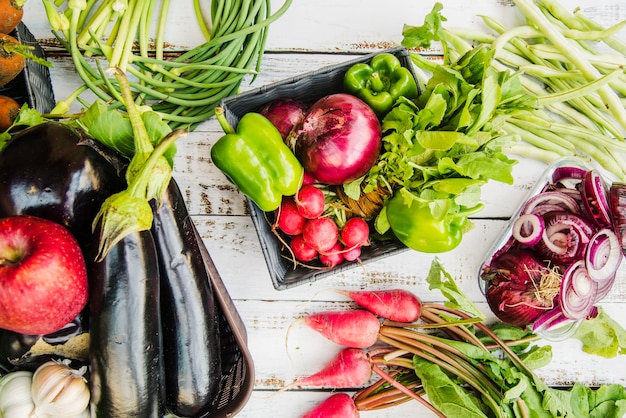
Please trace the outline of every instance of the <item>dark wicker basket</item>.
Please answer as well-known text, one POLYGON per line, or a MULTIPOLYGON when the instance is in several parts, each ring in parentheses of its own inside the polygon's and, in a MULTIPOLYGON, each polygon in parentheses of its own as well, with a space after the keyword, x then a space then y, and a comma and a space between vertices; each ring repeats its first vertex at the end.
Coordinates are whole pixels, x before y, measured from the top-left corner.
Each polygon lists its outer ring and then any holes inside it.
MULTIPOLYGON (((245 113, 257 111, 265 104, 273 100, 283 98, 291 98, 311 103, 327 95, 343 91, 343 77, 348 68, 357 62, 369 62, 377 53, 373 53, 336 65, 327 67, 224 99, 221 103, 228 121, 234 128, 245 113)), ((294 264, 289 258, 289 254, 274 234, 265 214, 258 206, 248 199, 251 214, 274 287, 278 290, 282 290, 314 281, 332 274, 359 266, 358 263, 345 261, 331 269, 314 269, 294 264)), ((396 239, 382 240, 372 239, 370 245, 363 247, 360 259, 363 264, 383 258, 408 249, 396 239)), ((381 51, 394 54, 400 61, 403 66, 413 70, 409 52, 403 46, 381 51)))
MULTIPOLYGON (((25 68, 17 77, 0 89, 0 94, 14 99, 21 105, 27 103, 30 108, 35 109, 42 113, 48 113, 53 109, 56 104, 52 85, 51 81, 49 68, 32 60, 26 60, 25 68)), ((22 21, 10 35, 17 39, 22 44, 33 47, 32 53, 39 58, 46 59, 45 52, 23 22, 22 21)))

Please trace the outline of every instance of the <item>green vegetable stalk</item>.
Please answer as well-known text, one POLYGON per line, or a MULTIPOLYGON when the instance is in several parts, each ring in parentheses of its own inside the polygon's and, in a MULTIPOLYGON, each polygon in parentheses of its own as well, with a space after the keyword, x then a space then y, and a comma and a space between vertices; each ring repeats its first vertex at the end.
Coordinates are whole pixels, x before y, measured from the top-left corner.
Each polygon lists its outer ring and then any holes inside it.
POLYGON ((214 109, 222 99, 237 92, 245 76, 255 76, 259 71, 269 26, 287 11, 293 0, 286 0, 273 14, 269 0, 239 0, 224 2, 210 2, 209 16, 210 26, 205 22, 200 0, 193 0, 197 23, 206 37, 205 42, 171 59, 166 59, 164 37, 170 1, 141 0, 132 2, 115 0, 92 1, 76 0, 58 0, 55 7, 52 0, 44 0, 47 16, 56 37, 71 55, 76 69, 84 84, 57 105, 52 114, 62 114, 88 89, 101 100, 119 108, 124 105, 118 85, 100 66, 100 60, 96 60, 96 68, 87 59, 92 56, 103 56, 107 67, 118 67, 133 77, 131 84, 134 98, 150 106, 173 128, 184 126, 190 130, 213 115, 214 109))
POLYGON ((211 157, 213 162, 238 188, 265 212, 273 211, 278 208, 284 196, 292 196, 297 192, 302 182, 304 171, 302 166, 291 150, 285 143, 276 127, 265 117, 259 113, 251 112, 245 114, 238 123, 236 132, 226 119, 222 108, 218 107, 216 111, 217 118, 225 133, 211 148, 211 157))
POLYGON ((357 63, 347 70, 344 76, 344 90, 358 97, 367 103, 377 115, 384 116, 393 106, 401 95, 412 100, 418 96, 418 90, 416 82, 412 74, 408 68, 402 66, 398 58, 391 53, 381 53, 373 57, 370 63, 357 63))

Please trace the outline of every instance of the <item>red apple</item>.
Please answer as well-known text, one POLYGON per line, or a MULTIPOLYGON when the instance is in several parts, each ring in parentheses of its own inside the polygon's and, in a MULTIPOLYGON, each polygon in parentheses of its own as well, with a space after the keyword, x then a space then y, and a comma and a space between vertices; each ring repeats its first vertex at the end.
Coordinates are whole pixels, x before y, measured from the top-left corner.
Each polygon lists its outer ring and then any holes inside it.
POLYGON ((67 228, 55 222, 32 216, 18 215, 0 219, 0 328, 24 334, 47 334, 58 330, 75 318, 86 305, 88 298, 88 286, 85 260, 76 240, 67 228))

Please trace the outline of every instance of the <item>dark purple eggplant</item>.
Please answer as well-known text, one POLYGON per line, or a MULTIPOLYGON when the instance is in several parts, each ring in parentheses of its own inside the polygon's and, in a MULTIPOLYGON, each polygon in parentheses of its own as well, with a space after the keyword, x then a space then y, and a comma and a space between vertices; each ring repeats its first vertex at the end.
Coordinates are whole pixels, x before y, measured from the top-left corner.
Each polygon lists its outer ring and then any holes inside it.
POLYGON ((169 411, 177 416, 192 417, 200 417, 209 412, 217 397, 221 376, 221 353, 218 306, 191 219, 189 215, 183 198, 176 182, 172 179, 160 204, 154 211, 153 235, 157 244, 161 278, 161 305, 165 380, 166 386, 166 404, 169 411))
POLYGON ((102 261, 89 264, 90 284, 90 330, 91 342, 89 354, 90 360, 90 386, 93 410, 96 417, 121 418, 161 417, 164 413, 164 395, 158 259, 154 240, 149 230, 128 234, 110 250, 102 261))
POLYGON ((57 222, 67 227, 73 234, 83 249, 92 242, 92 222, 102 203, 109 196, 125 188, 124 178, 118 174, 123 167, 124 160, 92 139, 81 134, 81 132, 61 123, 49 122, 16 133, 0 153, 0 217, 21 214, 37 216, 57 222))

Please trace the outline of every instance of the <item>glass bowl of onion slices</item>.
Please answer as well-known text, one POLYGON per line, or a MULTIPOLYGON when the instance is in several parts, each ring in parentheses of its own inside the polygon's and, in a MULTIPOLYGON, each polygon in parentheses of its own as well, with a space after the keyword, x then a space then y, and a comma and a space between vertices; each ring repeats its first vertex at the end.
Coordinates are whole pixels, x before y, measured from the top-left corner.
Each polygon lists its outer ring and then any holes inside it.
POLYGON ((479 280, 489 306, 498 319, 508 324, 531 327, 533 332, 549 340, 556 341, 569 338, 585 319, 594 317, 598 311, 597 304, 610 293, 621 265, 626 245, 626 184, 608 181, 604 173, 577 157, 565 157, 551 164, 511 218, 507 226, 488 252, 479 269, 479 280))

